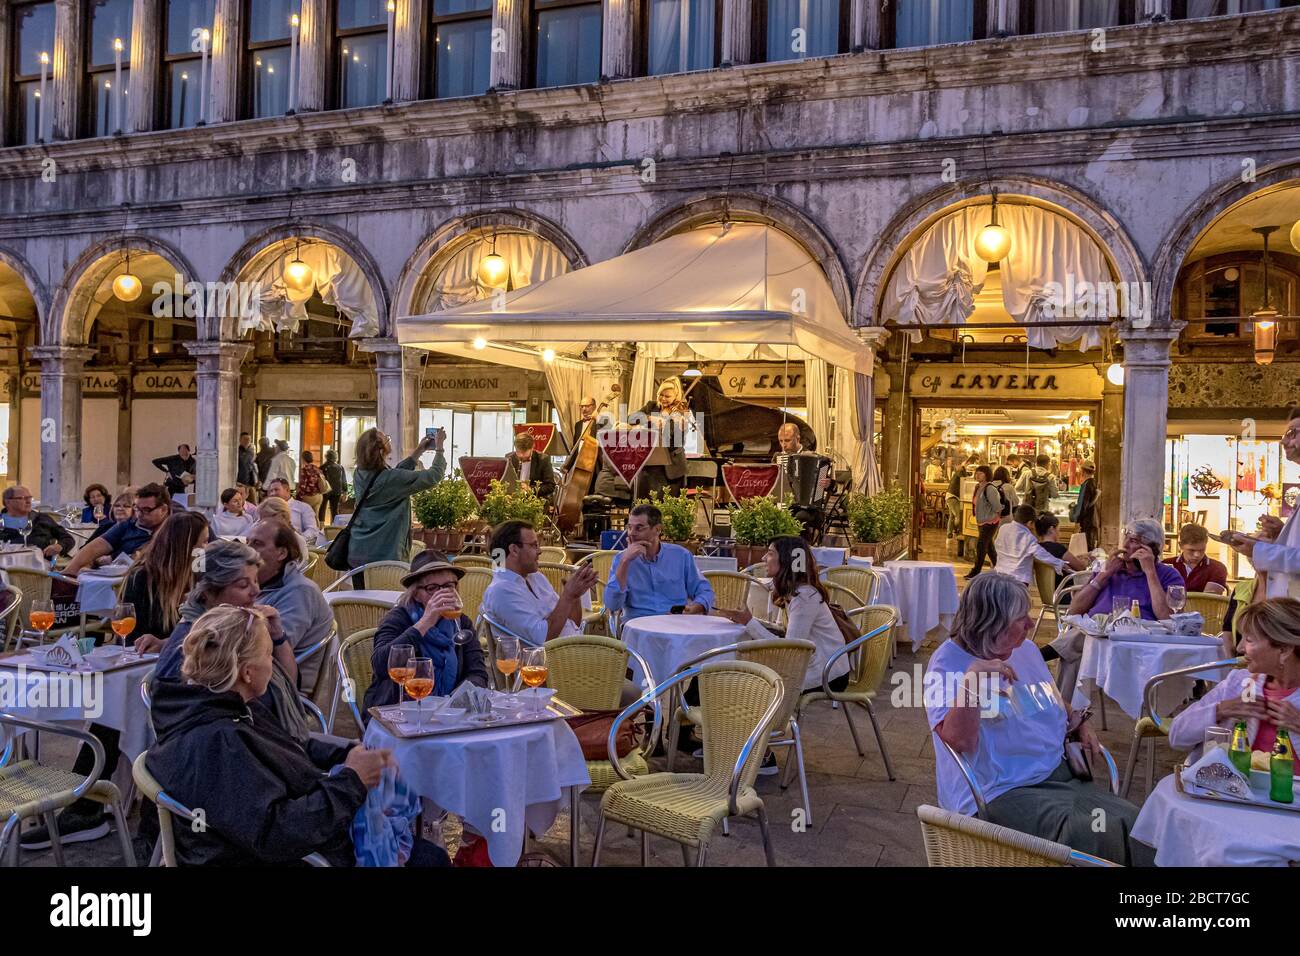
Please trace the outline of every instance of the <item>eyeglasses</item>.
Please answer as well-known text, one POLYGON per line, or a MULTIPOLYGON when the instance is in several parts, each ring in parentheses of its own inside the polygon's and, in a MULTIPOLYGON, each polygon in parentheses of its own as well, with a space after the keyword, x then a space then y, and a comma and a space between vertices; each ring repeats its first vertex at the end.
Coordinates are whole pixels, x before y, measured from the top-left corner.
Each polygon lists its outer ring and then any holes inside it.
POLYGON ((134 504, 134 509, 137 513, 143 516, 149 515, 156 511, 163 509, 165 506, 161 505, 149 506, 142 506, 138 504, 134 504))
POLYGON ((1293 439, 1298 435, 1300 435, 1300 429, 1295 428, 1291 428, 1286 430, 1283 436, 1284 441, 1293 439))
POLYGON ((431 594, 446 590, 457 590, 458 586, 457 580, 440 584, 427 584, 417 585, 415 591, 431 594))

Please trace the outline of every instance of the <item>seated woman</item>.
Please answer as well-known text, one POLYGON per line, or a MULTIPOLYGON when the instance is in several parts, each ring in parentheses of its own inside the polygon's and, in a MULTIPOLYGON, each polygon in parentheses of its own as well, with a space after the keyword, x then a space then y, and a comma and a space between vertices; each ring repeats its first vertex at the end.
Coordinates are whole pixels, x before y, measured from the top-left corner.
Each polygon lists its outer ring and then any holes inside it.
POLYGON ((211 522, 212 532, 215 537, 244 537, 257 519, 257 509, 246 507, 245 495, 237 488, 229 488, 221 493, 221 507, 212 515, 211 522))
POLYGON ((180 620, 180 608, 191 589, 194 579, 194 550, 207 547, 209 539, 209 524, 200 513, 184 512, 167 518, 140 552, 123 585, 120 599, 134 605, 136 625, 123 641, 143 653, 158 652, 180 620))
MULTIPOLYGON (((1075 555, 1068 550, 1067 546, 1059 542, 1059 517, 1049 512, 1044 512, 1035 517, 1032 528, 1041 546, 1051 555, 1064 561, 1071 571, 1076 572, 1086 570, 1089 565, 1085 557, 1075 555)), ((1058 587, 1066 575, 1059 572, 1055 576, 1058 587)))
POLYGON ((104 485, 97 483, 91 483, 85 490, 83 497, 85 506, 82 510, 80 519, 83 524, 97 524, 110 515, 110 493, 104 485))
POLYGON ((1238 614, 1238 629, 1246 666, 1231 672, 1203 696, 1174 718, 1169 727, 1169 743, 1174 749, 1194 752, 1198 758, 1205 730, 1212 726, 1231 728, 1239 721, 1245 721, 1252 750, 1270 752, 1280 725, 1292 732, 1300 730, 1300 601, 1292 598, 1276 598, 1242 607, 1238 614))
MULTIPOLYGON (((271 629, 262 613, 249 607, 221 606, 202 615, 184 639, 181 680, 160 682, 153 699, 152 717, 158 739, 146 756, 147 767, 169 795, 188 808, 202 808, 206 827, 175 826, 178 861, 183 865, 292 865, 311 853, 320 853, 333 866, 355 865, 352 829, 355 816, 386 767, 394 765, 390 750, 370 750, 355 744, 340 746, 313 739, 302 743, 286 733, 261 704, 275 670, 271 629)), ((426 843, 411 858, 428 860, 433 847, 426 843)))
POLYGON ((409 645, 415 647, 415 656, 432 658, 435 675, 434 696, 446 696, 465 680, 481 687, 488 687, 488 674, 481 647, 476 636, 462 642, 458 636, 465 632, 473 634, 474 622, 462 613, 458 618, 448 619, 442 613, 462 606, 456 588, 465 570, 450 563, 441 552, 426 550, 417 555, 401 583, 406 590, 393 609, 385 615, 375 635, 372 656, 373 682, 364 694, 363 720, 368 721, 370 707, 396 704, 399 696, 397 685, 387 677, 389 648, 395 645, 409 645))
POLYGON ((259 520, 274 520, 282 523, 291 529, 297 538, 300 554, 307 555, 310 548, 305 537, 293 528, 292 513, 288 502, 281 498, 271 495, 264 499, 257 507, 258 516, 259 520))
POLYGON ((88 539, 87 543, 103 535, 118 522, 128 520, 133 516, 134 496, 134 490, 129 487, 114 497, 108 514, 100 521, 98 526, 88 539))
POLYGON ((996 572, 978 577, 963 592, 950 637, 933 653, 925 677, 927 716, 935 738, 937 791, 943 808, 972 815, 977 806, 961 770, 942 744, 947 743, 966 759, 988 806, 987 820, 1126 865, 1149 865, 1154 863, 1154 851, 1128 837, 1139 809, 1097 785, 1076 779, 1062 755, 1067 734, 1081 742, 1099 768, 1102 764, 1100 744, 1089 722, 1089 711, 1067 713, 1053 689, 1052 678, 1038 648, 1028 638, 1034 626, 1026 588, 1013 578, 996 572), (1107 824, 1099 833, 1094 825, 1097 808, 1104 811, 1107 824))

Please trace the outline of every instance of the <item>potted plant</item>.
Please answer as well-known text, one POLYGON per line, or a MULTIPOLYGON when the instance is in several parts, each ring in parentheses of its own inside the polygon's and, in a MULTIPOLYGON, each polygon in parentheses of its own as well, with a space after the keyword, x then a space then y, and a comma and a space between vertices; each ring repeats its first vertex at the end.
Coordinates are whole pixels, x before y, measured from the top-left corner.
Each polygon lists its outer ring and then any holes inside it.
POLYGON ((802 535, 803 526, 788 509, 785 503, 778 503, 773 496, 749 498, 732 507, 730 517, 732 532, 737 542, 734 551, 738 566, 742 569, 762 559, 771 541, 777 537, 802 535))
POLYGON ((472 534, 476 502, 466 481, 458 476, 442 482, 412 496, 412 511, 421 528, 412 531, 414 536, 425 543, 426 547, 452 553, 460 552, 468 532, 472 534))
POLYGON ((478 509, 479 516, 488 526, 493 527, 507 520, 522 520, 530 522, 538 529, 542 528, 545 515, 545 504, 529 486, 520 483, 513 492, 501 480, 494 480, 478 509))
POLYGON ((851 495, 847 508, 849 527, 854 540, 851 551, 854 555, 872 558, 874 564, 879 564, 901 554, 905 547, 905 532, 911 515, 912 501, 899 485, 874 495, 857 494, 851 495))
POLYGON ((648 498, 640 499, 636 504, 649 504, 658 508, 662 516, 661 536, 665 540, 681 545, 693 554, 698 552, 699 543, 694 534, 696 513, 696 506, 694 500, 680 495, 669 494, 666 488, 656 493, 652 492, 648 498))

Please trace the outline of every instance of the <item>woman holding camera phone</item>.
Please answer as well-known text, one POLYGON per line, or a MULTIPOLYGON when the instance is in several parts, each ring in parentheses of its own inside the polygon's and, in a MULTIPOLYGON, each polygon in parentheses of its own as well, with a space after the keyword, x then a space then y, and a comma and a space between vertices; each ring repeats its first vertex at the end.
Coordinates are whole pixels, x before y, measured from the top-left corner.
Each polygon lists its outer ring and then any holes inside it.
POLYGON ((357 504, 351 524, 348 558, 352 568, 380 560, 409 561, 411 546, 411 496, 440 482, 447 472, 444 450, 446 436, 444 428, 428 432, 411 453, 394 466, 389 466, 387 460, 392 451, 391 439, 377 428, 370 428, 358 438, 353 484, 357 504), (431 448, 435 453, 431 468, 423 469, 418 459, 431 448))

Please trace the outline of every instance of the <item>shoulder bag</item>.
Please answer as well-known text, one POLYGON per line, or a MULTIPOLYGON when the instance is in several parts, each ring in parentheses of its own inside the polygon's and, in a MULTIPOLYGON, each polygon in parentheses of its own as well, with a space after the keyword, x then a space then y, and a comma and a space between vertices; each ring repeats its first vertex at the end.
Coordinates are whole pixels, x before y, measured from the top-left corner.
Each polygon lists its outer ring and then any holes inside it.
POLYGON ((350 530, 357 517, 361 512, 368 497, 378 477, 381 472, 376 472, 369 481, 362 495, 347 524, 331 543, 324 558, 327 567, 337 571, 347 571, 351 569, 349 558, 350 536, 350 530))

